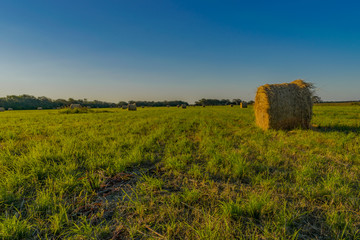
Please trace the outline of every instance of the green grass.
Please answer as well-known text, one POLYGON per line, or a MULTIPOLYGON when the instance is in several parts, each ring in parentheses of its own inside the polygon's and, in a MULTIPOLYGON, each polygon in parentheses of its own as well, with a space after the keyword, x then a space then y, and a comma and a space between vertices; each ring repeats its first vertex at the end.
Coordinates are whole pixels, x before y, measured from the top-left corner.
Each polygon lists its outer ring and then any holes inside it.
POLYGON ((360 239, 360 106, 314 106, 313 130, 263 131, 255 126, 253 110, 234 107, 143 108, 133 112, 117 109, 93 109, 85 114, 65 114, 58 110, 0 112, 0 239, 198 239, 360 239))

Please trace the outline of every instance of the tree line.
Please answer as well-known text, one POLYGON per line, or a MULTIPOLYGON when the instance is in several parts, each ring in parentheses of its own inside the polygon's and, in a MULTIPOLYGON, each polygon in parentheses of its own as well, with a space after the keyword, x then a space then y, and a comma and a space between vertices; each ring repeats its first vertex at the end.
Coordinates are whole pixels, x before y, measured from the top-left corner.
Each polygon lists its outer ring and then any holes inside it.
POLYGON ((67 99, 58 99, 54 100, 44 96, 38 97, 24 94, 22 95, 11 95, 4 97, 0 98, 0 107, 4 107, 6 109, 11 108, 15 110, 27 110, 36 109, 40 107, 44 109, 51 109, 68 107, 72 104, 79 104, 82 106, 88 106, 92 108, 103 108, 120 107, 124 105, 128 105, 130 103, 136 103, 137 106, 151 106, 155 107, 160 106, 175 106, 183 104, 190 105, 184 101, 128 101, 130 102, 121 101, 117 103, 107 102, 96 100, 89 101, 86 99, 75 99, 71 98, 67 99))
MULTIPOLYGON (((244 102, 240 99, 232 99, 234 100, 224 99, 219 100, 217 99, 207 99, 203 98, 195 102, 195 105, 200 106, 209 106, 226 105, 240 105, 241 102, 244 102)), ((248 104, 253 104, 253 101, 249 101, 248 104)))
MULTIPOLYGON (((179 100, 169 101, 134 101, 132 100, 127 102, 125 101, 121 101, 117 103, 107 102, 96 100, 89 101, 86 99, 75 99, 71 98, 67 99, 58 99, 54 100, 44 96, 37 97, 30 95, 24 94, 22 95, 11 95, 4 97, 0 98, 0 107, 4 107, 6 109, 11 108, 15 110, 27 110, 36 109, 40 107, 44 109, 51 109, 67 107, 73 104, 79 104, 83 106, 88 106, 92 108, 103 108, 120 107, 124 105, 133 104, 135 103, 138 106, 152 107, 171 106, 178 106, 184 104, 189 106, 189 102, 179 100)), ((195 102, 195 105, 200 106, 230 105, 231 104, 238 105, 243 101, 240 99, 235 99, 231 100, 227 99, 207 99, 203 98, 195 102)), ((247 102, 251 104, 253 101, 247 102)))

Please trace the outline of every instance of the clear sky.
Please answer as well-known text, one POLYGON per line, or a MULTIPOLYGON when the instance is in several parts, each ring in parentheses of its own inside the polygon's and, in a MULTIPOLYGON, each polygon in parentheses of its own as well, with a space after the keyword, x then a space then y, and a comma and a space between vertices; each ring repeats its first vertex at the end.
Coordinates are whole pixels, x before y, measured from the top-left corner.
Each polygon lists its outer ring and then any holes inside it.
POLYGON ((231 1, 191 0, 167 1, 131 0, 117 1, 63 0, 55 1, 1 0, 0 8, 0 96, 26 94, 54 98, 83 98, 117 102, 121 100, 183 100, 192 102, 201 98, 239 98, 250 101, 254 98, 257 87, 263 84, 287 82, 300 78, 315 84, 319 96, 324 100, 360 100, 360 1, 320 1, 314 0, 288 1, 231 1))

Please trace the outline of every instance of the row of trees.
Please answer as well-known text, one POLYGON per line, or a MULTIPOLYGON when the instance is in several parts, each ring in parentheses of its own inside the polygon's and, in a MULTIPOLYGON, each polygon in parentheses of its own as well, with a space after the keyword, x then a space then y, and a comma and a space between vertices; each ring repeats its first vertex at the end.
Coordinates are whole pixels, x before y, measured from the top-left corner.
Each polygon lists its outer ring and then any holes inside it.
POLYGON ((16 110, 35 109, 41 107, 44 109, 51 109, 61 107, 65 107, 77 103, 85 106, 89 106, 95 108, 100 107, 98 108, 115 107, 116 104, 96 100, 92 101, 87 101, 86 99, 82 100, 82 99, 77 100, 70 98, 68 100, 62 99, 53 100, 44 96, 40 97, 36 97, 29 95, 24 94, 19 96, 13 95, 1 98, 0 99, 0 107, 8 108, 12 108, 16 110))
MULTIPOLYGON (((172 101, 131 101, 127 102, 123 101, 116 103, 105 102, 96 100, 90 101, 86 99, 80 99, 76 100, 72 98, 67 99, 69 100, 61 99, 53 100, 44 96, 40 97, 36 97, 29 95, 18 95, 20 96, 12 95, 0 98, 0 107, 8 108, 12 108, 16 110, 35 109, 41 107, 44 109, 51 109, 60 107, 64 107, 68 106, 72 104, 79 104, 83 106, 89 106, 93 108, 101 108, 120 107, 123 105, 132 104, 134 103, 138 106, 154 107, 167 106, 175 106, 184 104, 189 105, 187 102, 178 100, 172 101)), ((199 106, 206 105, 204 106, 227 105, 233 104, 238 105, 243 101, 240 99, 232 99, 234 100, 224 99, 219 100, 217 99, 207 99, 203 98, 195 102, 195 105, 199 106)), ((253 100, 247 103, 253 103, 253 100)))
MULTIPOLYGON (((134 103, 138 106, 149 106, 153 107, 168 106, 175 106, 185 104, 185 105, 189 105, 188 103, 183 101, 177 100, 173 101, 129 101, 130 104, 134 104, 134 103)), ((119 102, 119 106, 120 105, 128 104, 126 102, 119 102)))
MULTIPOLYGON (((225 105, 229 105, 231 104, 236 105, 240 105, 241 102, 244 102, 240 99, 233 99, 232 101, 228 99, 220 99, 222 100, 214 99, 207 99, 203 98, 195 102, 195 105, 200 106, 208 106, 225 105)), ((252 105, 253 101, 251 101, 247 103, 252 105)))
POLYGON ((72 104, 79 104, 83 106, 89 106, 93 108, 100 108, 121 107, 122 105, 126 105, 130 103, 136 103, 137 106, 153 106, 153 107, 170 105, 171 106, 175 106, 183 104, 190 105, 186 102, 182 101, 129 101, 130 102, 121 101, 118 103, 114 103, 95 100, 89 101, 86 99, 77 99, 69 98, 68 100, 62 99, 53 100, 44 96, 40 97, 36 97, 29 95, 23 94, 25 95, 12 95, 0 98, 0 107, 8 108, 12 108, 16 110, 35 109, 41 107, 44 109, 51 109, 61 107, 66 107, 72 104))

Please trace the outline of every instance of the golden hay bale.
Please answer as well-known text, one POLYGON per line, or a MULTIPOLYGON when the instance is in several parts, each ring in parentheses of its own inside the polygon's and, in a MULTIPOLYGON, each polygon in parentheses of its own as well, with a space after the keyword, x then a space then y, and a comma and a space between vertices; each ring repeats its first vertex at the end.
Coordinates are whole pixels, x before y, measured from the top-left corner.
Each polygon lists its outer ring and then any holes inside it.
POLYGON ((137 104, 129 104, 128 107, 128 111, 136 111, 137 110, 136 105, 137 104))
POLYGON ((79 104, 71 104, 70 107, 70 109, 81 108, 81 105, 79 104))
POLYGON ((4 107, 0 107, 0 112, 4 112, 5 110, 5 108, 4 107))
POLYGON ((296 80, 290 83, 276 84, 267 84, 259 87, 256 94, 254 107, 256 120, 256 124, 261 128, 265 130, 268 129, 291 129, 299 127, 306 128, 310 128, 310 123, 312 116, 312 90, 311 92, 312 84, 300 80, 296 80))
POLYGON ((240 104, 240 108, 247 108, 247 102, 241 102, 240 104))
POLYGON ((183 109, 187 109, 185 108, 187 107, 186 104, 182 104, 181 106, 183 109))

